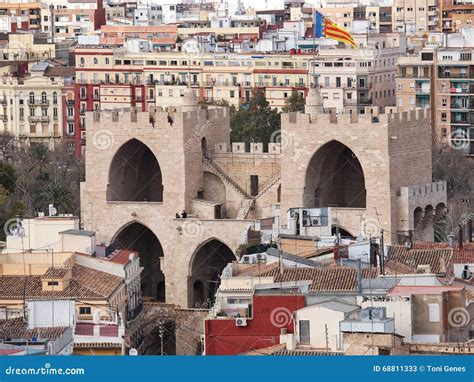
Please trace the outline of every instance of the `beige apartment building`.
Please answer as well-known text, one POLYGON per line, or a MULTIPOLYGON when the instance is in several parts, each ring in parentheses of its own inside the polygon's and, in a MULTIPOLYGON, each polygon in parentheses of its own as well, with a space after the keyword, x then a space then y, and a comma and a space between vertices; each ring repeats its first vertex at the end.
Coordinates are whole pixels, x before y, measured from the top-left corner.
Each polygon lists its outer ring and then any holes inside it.
POLYGON ((474 155, 474 71, 473 48, 457 49, 452 48, 434 49, 425 48, 415 56, 401 57, 398 61, 399 67, 397 79, 397 106, 402 110, 417 108, 431 108, 433 124, 433 134, 438 141, 450 143, 453 148, 461 150, 467 155, 474 155))
POLYGON ((335 108, 339 112, 349 109, 357 108, 359 113, 363 112, 365 106, 372 105, 381 107, 395 105, 395 80, 397 69, 397 59, 406 53, 406 41, 403 35, 391 33, 370 36, 369 45, 358 49, 337 50, 329 49, 320 49, 319 53, 315 60, 315 68, 314 72, 317 77, 317 82, 321 89, 321 93, 324 108, 335 108))
POLYGON ((360 6, 356 7, 350 6, 339 6, 334 8, 325 8, 323 12, 329 18, 336 23, 352 32, 359 33, 367 31, 378 33, 393 32, 392 15, 392 7, 374 6, 360 6))
POLYGON ((392 18, 394 21, 394 31, 399 32, 405 32, 408 34, 429 31, 437 31, 441 30, 442 21, 439 0, 395 0, 392 9, 392 18))
POLYGON ((28 24, 27 26, 28 30, 40 30, 41 26, 40 15, 41 6, 41 2, 27 2, 23 1, 11 2, 7 0, 0 3, 0 16, 4 15, 9 16, 15 17, 20 16, 24 16, 27 18, 28 24))
POLYGON ((43 59, 50 59, 56 57, 56 49, 55 44, 47 43, 47 36, 40 33, 39 34, 27 33, 10 33, 8 36, 8 43, 0 48, 0 61, 23 61, 43 59))
MULTIPOLYGON (((276 54, 272 55, 163 52, 130 51, 124 48, 116 49, 99 46, 80 46, 75 49, 77 83, 80 88, 80 110, 110 109, 116 107, 141 106, 145 111, 149 105, 162 105, 162 97, 173 97, 181 95, 187 86, 192 87, 201 100, 226 100, 231 104, 238 105, 251 97, 256 90, 263 91, 271 106, 281 109, 285 104, 286 98, 295 90, 304 93, 315 81, 314 77, 319 75, 319 85, 324 88, 337 90, 341 95, 349 82, 356 93, 358 87, 364 88, 360 94, 339 99, 348 99, 350 105, 369 104, 372 99, 376 105, 385 106, 394 104, 394 83, 396 58, 405 52, 404 34, 371 34, 368 45, 363 36, 357 39, 361 49, 337 48, 323 49, 314 57, 310 54, 276 54), (88 104, 88 91, 92 99, 88 104), (358 76, 364 76, 364 80, 359 80, 358 76)), ((341 102, 335 102, 340 110, 345 105, 341 102)), ((335 98, 331 95, 327 100, 328 106, 333 104, 329 99, 335 98)))
POLYGON ((62 92, 64 85, 63 79, 58 77, 52 79, 43 75, 48 63, 39 63, 32 67, 31 73, 28 77, 20 78, 5 75, 0 82, 0 97, 1 105, 0 132, 8 133, 27 143, 35 141, 44 143, 50 147, 54 146, 55 141, 60 139, 62 135, 62 121, 63 117, 62 100, 62 92))

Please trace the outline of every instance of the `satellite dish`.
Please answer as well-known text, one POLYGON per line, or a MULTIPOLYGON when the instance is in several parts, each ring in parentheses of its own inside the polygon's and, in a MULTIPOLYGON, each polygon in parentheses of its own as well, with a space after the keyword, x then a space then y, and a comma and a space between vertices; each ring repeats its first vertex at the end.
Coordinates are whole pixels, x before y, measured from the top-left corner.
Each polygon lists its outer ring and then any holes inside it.
POLYGON ((138 355, 138 351, 134 348, 131 348, 129 351, 129 356, 136 356, 138 355))

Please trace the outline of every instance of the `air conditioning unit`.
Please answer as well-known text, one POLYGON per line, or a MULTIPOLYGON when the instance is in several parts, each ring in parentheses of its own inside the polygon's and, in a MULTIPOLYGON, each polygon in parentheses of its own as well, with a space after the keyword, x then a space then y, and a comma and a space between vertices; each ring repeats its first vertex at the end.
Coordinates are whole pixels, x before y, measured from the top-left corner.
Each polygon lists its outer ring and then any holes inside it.
POLYGON ((243 327, 247 326, 247 322, 246 318, 236 318, 235 321, 235 325, 239 327, 243 327))
POLYGON ((245 264, 252 264, 254 263, 254 259, 253 256, 245 255, 242 258, 242 263, 245 264))

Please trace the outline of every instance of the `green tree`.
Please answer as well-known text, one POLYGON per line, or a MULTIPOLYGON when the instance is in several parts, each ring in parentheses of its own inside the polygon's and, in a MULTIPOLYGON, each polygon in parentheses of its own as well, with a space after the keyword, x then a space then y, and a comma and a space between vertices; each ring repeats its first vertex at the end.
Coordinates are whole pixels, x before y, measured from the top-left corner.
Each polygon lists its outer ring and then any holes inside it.
POLYGON ((285 106, 283 107, 283 111, 284 113, 293 112, 303 112, 304 110, 305 104, 305 100, 303 95, 296 91, 293 91, 290 97, 287 98, 285 102, 285 106))
POLYGON ((16 180, 16 176, 14 168, 9 164, 4 162, 0 162, 0 184, 4 189, 6 193, 10 193, 14 192, 15 188, 16 180))
POLYGON ((276 131, 280 129, 281 124, 280 119, 280 113, 275 109, 270 107, 268 102, 262 93, 258 92, 248 103, 243 105, 238 109, 231 110, 230 116, 231 138, 231 142, 243 142, 247 143, 256 142, 263 142, 265 146, 270 142, 272 134, 276 131))
POLYGON ((459 225, 469 213, 473 212, 472 208, 461 201, 464 199, 471 199, 474 188, 474 178, 472 175, 474 171, 474 165, 460 150, 456 150, 447 145, 436 145, 433 149, 432 161, 433 180, 445 180, 447 184, 447 212, 442 218, 438 220, 434 228, 436 241, 447 241, 447 236, 451 233, 457 234, 459 225))

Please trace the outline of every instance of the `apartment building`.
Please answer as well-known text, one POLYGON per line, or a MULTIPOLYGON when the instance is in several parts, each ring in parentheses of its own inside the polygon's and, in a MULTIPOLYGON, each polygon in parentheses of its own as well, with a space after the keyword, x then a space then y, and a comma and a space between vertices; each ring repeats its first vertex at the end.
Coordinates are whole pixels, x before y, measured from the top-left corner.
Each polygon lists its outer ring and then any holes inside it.
POLYGON ((29 33, 20 32, 16 33, 8 33, 8 43, 0 47, 0 61, 36 61, 42 59, 51 59, 56 57, 56 46, 48 42, 47 35, 40 33, 29 33))
POLYGON ((324 9, 324 14, 336 23, 354 33, 374 32, 379 33, 393 32, 392 17, 392 7, 386 6, 359 6, 355 7, 349 6, 344 7, 337 7, 324 9))
POLYGON ((392 18, 395 32, 406 32, 407 34, 430 31, 437 31, 441 30, 441 25, 440 0, 395 0, 392 9, 392 18))
POLYGON ((431 107, 433 125, 433 134, 439 141, 449 143, 453 147, 463 151, 467 155, 474 155, 474 115, 472 111, 474 107, 474 71, 473 48, 426 48, 414 56, 401 57, 398 61, 399 66, 397 80, 397 106, 403 110, 415 108, 426 108, 431 107))
POLYGON ((391 33, 370 36, 368 45, 359 39, 355 40, 362 46, 358 49, 354 50, 349 49, 343 50, 326 49, 320 48, 319 53, 315 59, 315 68, 314 73, 317 78, 316 82, 321 88, 321 93, 324 108, 334 108, 339 112, 343 112, 349 109, 356 109, 360 113, 364 113, 364 106, 371 105, 382 107, 395 105, 395 79, 397 71, 397 59, 406 53, 406 41, 404 35, 391 33))
POLYGON ((152 42, 152 49, 161 50, 169 50, 176 45, 177 33, 177 26, 175 25, 142 26, 130 25, 105 25, 101 27, 100 39, 100 43, 106 45, 123 45, 126 40, 131 39, 146 39, 152 42))
POLYGON ((0 120, 0 131, 11 134, 26 143, 34 141, 43 143, 52 148, 62 135, 62 127, 63 109, 61 100, 64 83, 63 78, 57 77, 52 79, 44 75, 49 64, 43 62, 33 65, 30 75, 25 77, 19 77, 7 76, 3 77, 0 83, 1 108, 2 116, 0 120))
POLYGON ((469 0, 440 0, 440 12, 442 16, 442 30, 446 32, 454 32, 466 27, 472 26, 473 22, 474 7, 474 3, 469 0))
POLYGON ((106 46, 79 46, 75 49, 76 65, 75 105, 76 147, 79 156, 85 140, 85 111, 133 107, 146 111, 152 105, 167 107, 176 102, 175 97, 184 96, 185 87, 192 87, 201 101, 225 100, 231 104, 237 106, 249 100, 256 91, 263 92, 271 107, 282 109, 293 90, 305 94, 311 85, 318 84, 322 87, 323 105, 342 111, 345 106, 350 106, 362 112, 367 105, 388 106, 395 104, 396 59, 405 52, 405 38, 403 34, 371 34, 368 41, 365 36, 356 37, 361 49, 321 49, 316 57, 310 54, 224 54, 177 52, 159 52, 134 48, 114 48, 106 46))
POLYGON ((102 0, 48 0, 42 3, 41 14, 41 30, 51 35, 54 41, 60 41, 69 38, 73 38, 79 35, 93 32, 97 30, 106 23, 105 11, 102 0))
POLYGON ((24 17, 27 19, 26 22, 27 29, 32 31, 41 30, 40 11, 41 13, 41 2, 10 2, 7 1, 0 3, 0 16, 20 17, 24 17))

